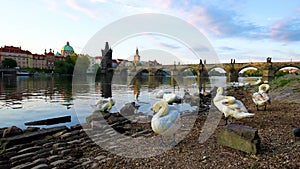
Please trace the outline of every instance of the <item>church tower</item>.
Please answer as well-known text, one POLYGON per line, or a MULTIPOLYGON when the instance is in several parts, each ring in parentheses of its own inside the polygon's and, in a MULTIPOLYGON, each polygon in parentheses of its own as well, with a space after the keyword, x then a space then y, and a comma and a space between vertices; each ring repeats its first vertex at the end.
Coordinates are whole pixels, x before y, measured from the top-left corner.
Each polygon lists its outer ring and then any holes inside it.
POLYGON ((105 49, 102 49, 101 52, 102 52, 102 56, 101 67, 102 71, 106 71, 107 69, 112 68, 112 50, 109 46, 108 42, 106 42, 105 47, 105 49))
POLYGON ((140 58, 138 48, 136 48, 136 53, 134 57, 134 63, 136 67, 140 62, 140 58))

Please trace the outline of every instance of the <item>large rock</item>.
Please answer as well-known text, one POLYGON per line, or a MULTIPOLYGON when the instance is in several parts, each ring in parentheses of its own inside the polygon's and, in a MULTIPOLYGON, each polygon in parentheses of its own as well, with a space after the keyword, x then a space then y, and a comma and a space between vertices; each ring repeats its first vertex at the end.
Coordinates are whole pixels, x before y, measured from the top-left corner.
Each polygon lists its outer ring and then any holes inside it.
POLYGON ((252 127, 239 125, 235 124, 230 124, 223 127, 222 128, 219 134, 218 139, 218 143, 225 146, 229 147, 249 153, 256 154, 257 154, 260 148, 260 140, 257 129, 252 127))
POLYGON ((130 103, 126 103, 120 110, 120 114, 124 115, 125 116, 130 116, 136 114, 137 112, 138 107, 137 106, 135 103, 136 102, 132 102, 130 103))
POLYGON ((18 135, 23 133, 23 130, 15 126, 12 126, 8 128, 3 131, 3 135, 1 136, 4 138, 13 136, 18 135))

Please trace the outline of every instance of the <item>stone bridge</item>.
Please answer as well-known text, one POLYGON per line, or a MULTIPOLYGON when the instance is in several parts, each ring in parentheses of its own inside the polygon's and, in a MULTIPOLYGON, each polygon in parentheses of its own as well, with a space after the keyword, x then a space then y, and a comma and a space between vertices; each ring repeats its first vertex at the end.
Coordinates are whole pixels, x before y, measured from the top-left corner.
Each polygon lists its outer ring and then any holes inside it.
POLYGON ((271 62, 270 60, 266 62, 259 62, 239 63, 235 63, 235 61, 231 60, 231 63, 213 64, 204 64, 200 62, 201 64, 174 65, 159 65, 137 66, 125 66, 121 64, 116 68, 114 70, 116 74, 127 75, 131 76, 135 75, 139 73, 147 73, 151 76, 156 75, 163 72, 168 72, 172 76, 183 76, 185 70, 192 70, 192 72, 196 72, 199 77, 208 77, 208 72, 215 68, 222 68, 226 73, 227 81, 234 82, 238 81, 239 73, 243 69, 251 67, 257 68, 263 75, 262 80, 266 80, 271 81, 274 77, 276 72, 282 68, 289 67, 295 67, 300 69, 300 62, 271 62))

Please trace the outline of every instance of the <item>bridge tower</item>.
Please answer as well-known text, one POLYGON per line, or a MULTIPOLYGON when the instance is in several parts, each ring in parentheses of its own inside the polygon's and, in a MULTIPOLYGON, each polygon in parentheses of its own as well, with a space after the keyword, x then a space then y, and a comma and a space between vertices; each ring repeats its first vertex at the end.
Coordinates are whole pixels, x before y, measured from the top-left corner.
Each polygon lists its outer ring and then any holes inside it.
POLYGON ((227 81, 232 82, 238 82, 238 71, 236 70, 234 64, 235 66, 235 59, 231 59, 231 63, 228 71, 227 72, 227 81))
POLYGON ((206 64, 206 60, 202 61, 202 59, 200 59, 199 68, 197 74, 198 74, 197 83, 198 83, 199 93, 202 91, 203 88, 205 92, 205 84, 209 81, 209 77, 208 72, 205 65, 206 64))
POLYGON ((262 80, 265 81, 270 81, 274 79, 275 75, 275 69, 272 65, 271 57, 268 57, 266 60, 266 65, 263 69, 263 75, 262 80))
POLYGON ((106 48, 101 50, 102 54, 101 68, 101 72, 104 73, 105 73, 110 69, 112 68, 112 50, 109 46, 108 42, 106 42, 105 47, 106 48))

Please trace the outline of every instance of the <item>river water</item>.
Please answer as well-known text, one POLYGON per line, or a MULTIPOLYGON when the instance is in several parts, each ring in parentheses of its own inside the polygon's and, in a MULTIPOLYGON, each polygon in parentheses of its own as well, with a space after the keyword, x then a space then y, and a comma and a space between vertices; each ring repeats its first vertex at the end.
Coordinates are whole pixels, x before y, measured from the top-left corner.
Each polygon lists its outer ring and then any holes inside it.
MULTIPOLYGON (((0 127, 6 127, 14 125, 24 129, 28 126, 23 125, 26 122, 68 115, 71 115, 71 122, 63 124, 69 126, 85 122, 86 117, 92 114, 94 108, 93 106, 98 100, 110 95, 115 99, 116 103, 111 112, 118 112, 122 107, 126 103, 135 101, 134 97, 134 93, 139 93, 138 98, 140 107, 138 111, 151 115, 151 105, 155 102, 162 99, 155 97, 157 92, 161 90, 168 90, 183 96, 184 89, 189 89, 190 93, 195 93, 199 91, 199 83, 196 77, 191 76, 181 77, 163 77, 143 76, 139 78, 125 77, 127 78, 113 77, 112 82, 108 83, 91 76, 86 76, 81 84, 72 84, 72 77, 68 76, 38 76, 26 77, 18 76, 16 77, 1 77, 0 86, 0 127)), ((226 77, 210 77, 209 81, 202 85, 202 91, 209 91, 212 86, 227 86, 226 77)), ((180 111, 191 111, 197 108, 183 103, 180 107, 180 111)), ((254 83, 259 77, 253 78, 239 78, 239 82, 245 82, 254 83)), ((62 125, 61 123, 56 125, 51 125, 51 127, 62 125)), ((48 127, 50 126, 37 126, 40 127, 48 127)))

